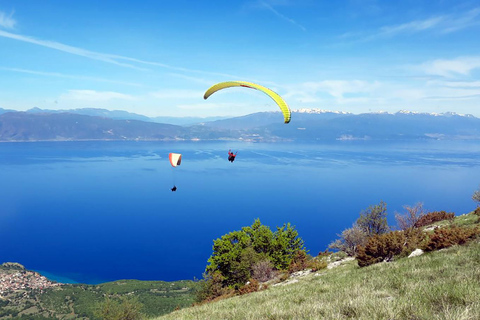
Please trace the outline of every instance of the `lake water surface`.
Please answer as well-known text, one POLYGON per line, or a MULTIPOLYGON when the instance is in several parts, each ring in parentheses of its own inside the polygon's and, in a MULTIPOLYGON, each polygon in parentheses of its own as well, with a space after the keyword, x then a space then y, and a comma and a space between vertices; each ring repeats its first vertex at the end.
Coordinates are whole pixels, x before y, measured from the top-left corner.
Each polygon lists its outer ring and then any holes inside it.
POLYGON ((311 255, 316 255, 357 219, 361 211, 383 200, 387 203, 389 222, 394 225, 394 211, 403 212, 403 206, 423 202, 426 209, 454 212, 458 215, 472 211, 476 205, 470 198, 480 184, 480 141, 431 141, 407 142, 340 141, 316 144, 280 143, 271 144, 228 142, 106 142, 62 142, 0 143, 0 262, 18 262, 49 277, 63 281, 95 283, 121 279, 174 280, 201 278, 212 249, 213 240, 242 227, 251 225, 256 217, 273 229, 288 222, 295 226, 311 255), (182 152, 182 165, 173 169, 168 162, 168 152, 182 152), (233 163, 226 161, 229 147, 238 152, 237 160, 233 163), (169 191, 174 183, 178 188, 177 192, 169 191))

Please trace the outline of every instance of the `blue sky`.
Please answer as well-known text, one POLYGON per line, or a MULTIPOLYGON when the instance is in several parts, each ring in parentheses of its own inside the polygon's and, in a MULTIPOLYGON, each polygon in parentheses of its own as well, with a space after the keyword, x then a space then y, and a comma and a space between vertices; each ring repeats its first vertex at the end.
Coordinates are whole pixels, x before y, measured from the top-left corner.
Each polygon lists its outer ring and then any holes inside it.
POLYGON ((230 116, 247 114, 258 111, 276 111, 276 106, 265 94, 249 89, 231 89, 220 92, 203 101, 203 93, 214 83, 230 80, 251 81, 269 87, 281 95, 292 109, 313 108, 357 113, 404 110, 441 113, 450 111, 480 117, 480 3, 476 1, 446 0, 383 1, 365 0, 331 0, 165 1, 127 1, 1 0, 0 5, 0 109, 26 110, 35 107, 46 109, 66 109, 90 107, 133 112, 150 116, 230 116))

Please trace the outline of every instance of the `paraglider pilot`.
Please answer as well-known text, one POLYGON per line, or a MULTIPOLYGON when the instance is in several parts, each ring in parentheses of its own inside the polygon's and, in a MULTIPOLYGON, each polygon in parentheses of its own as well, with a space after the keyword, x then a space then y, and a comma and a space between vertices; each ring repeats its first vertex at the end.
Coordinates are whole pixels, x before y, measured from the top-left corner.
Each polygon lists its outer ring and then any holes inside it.
POLYGON ((237 151, 234 155, 231 151, 231 148, 228 152, 228 161, 232 162, 233 164, 233 160, 234 161, 237 154, 237 151))
POLYGON ((178 189, 177 188, 174 184, 173 188, 171 188, 171 191, 174 192, 178 189))

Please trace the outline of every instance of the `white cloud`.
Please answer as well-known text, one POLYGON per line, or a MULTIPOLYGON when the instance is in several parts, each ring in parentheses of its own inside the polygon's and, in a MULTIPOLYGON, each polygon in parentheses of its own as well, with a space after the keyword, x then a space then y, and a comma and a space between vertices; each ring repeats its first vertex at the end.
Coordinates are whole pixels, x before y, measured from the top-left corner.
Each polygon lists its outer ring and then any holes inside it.
POLYGON ((170 89, 168 90, 161 90, 150 93, 150 95, 156 98, 161 99, 177 99, 175 98, 184 99, 198 99, 203 97, 204 92, 199 91, 195 90, 173 89, 170 89))
POLYGON ((124 67, 145 71, 148 70, 135 65, 136 64, 147 65, 159 67, 172 70, 190 73, 206 74, 224 77, 235 77, 227 74, 185 68, 173 66, 157 62, 147 61, 134 58, 111 54, 100 53, 76 47, 53 41, 36 39, 32 37, 0 30, 0 37, 8 38, 41 46, 84 57, 91 59, 113 64, 124 67), (131 63, 122 62, 127 61, 131 63))
POLYGON ((89 81, 102 82, 120 84, 131 86, 140 86, 140 84, 129 82, 119 81, 101 78, 66 74, 53 72, 48 72, 32 70, 18 68, 14 68, 0 67, 0 70, 10 71, 13 72, 29 74, 42 76, 49 77, 64 78, 66 79, 85 80, 89 81))
POLYGON ((133 96, 121 93, 109 91, 82 90, 69 90, 68 93, 62 94, 59 99, 66 100, 72 100, 90 102, 103 102, 113 100, 133 100, 137 99, 133 96))
POLYGON ((435 75, 449 78, 454 77, 462 76, 466 76, 470 74, 472 70, 480 68, 480 57, 459 57, 461 58, 447 60, 443 59, 439 59, 432 61, 427 62, 421 65, 420 69, 427 74, 431 75, 435 75))
POLYGON ((451 33, 478 25, 480 25, 480 8, 475 8, 467 12, 447 14, 437 16, 433 16, 425 19, 411 21, 400 24, 380 27, 377 31, 366 35, 353 32, 347 32, 340 36, 342 38, 356 38, 360 41, 369 41, 381 38, 386 38, 404 34, 408 34, 431 31, 432 32, 437 32, 441 34, 451 33))
POLYGON ((270 5, 264 1, 260 1, 260 5, 273 13, 278 17, 300 28, 301 30, 306 31, 306 28, 293 19, 290 18, 282 14, 275 9, 270 5))
POLYGON ((0 11, 0 27, 2 27, 8 29, 14 29, 16 23, 15 19, 12 18, 14 12, 12 11, 9 16, 4 12, 0 11))
POLYGON ((379 82, 371 82, 356 80, 324 80, 326 81, 314 82, 307 82, 293 87, 284 95, 286 98, 293 97, 302 102, 312 102, 319 101, 322 94, 326 94, 338 100, 353 99, 359 99, 359 96, 369 94, 379 86, 379 82), (350 94, 355 94, 357 97, 346 97, 350 94))
POLYGON ((456 16, 452 15, 448 16, 448 18, 445 23, 442 32, 447 33, 453 32, 480 24, 478 18, 480 15, 480 8, 474 8, 465 14, 456 16))
POLYGON ((445 19, 442 17, 435 17, 426 20, 416 21, 409 22, 404 24, 392 26, 385 26, 381 28, 377 36, 392 36, 400 33, 409 32, 416 32, 423 31, 434 28, 440 24, 445 19))

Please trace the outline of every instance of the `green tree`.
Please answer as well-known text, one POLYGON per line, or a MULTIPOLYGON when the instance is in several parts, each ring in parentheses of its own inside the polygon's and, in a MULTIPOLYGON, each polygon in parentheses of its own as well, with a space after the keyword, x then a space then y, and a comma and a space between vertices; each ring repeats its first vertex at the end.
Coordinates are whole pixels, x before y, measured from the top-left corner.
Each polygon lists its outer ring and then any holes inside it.
POLYGON ((381 201, 379 204, 371 206, 365 210, 361 212, 360 216, 356 222, 357 225, 369 236, 381 234, 385 233, 389 231, 387 220, 387 207, 385 202, 381 201))
POLYGON ((139 302, 137 298, 133 297, 121 297, 120 300, 114 300, 108 297, 102 302, 98 304, 94 315, 104 320, 137 320, 144 319, 144 315, 140 312, 143 307, 143 304, 139 302))
MULTIPOLYGON (((275 269, 282 270, 287 270, 293 258, 298 251, 305 251, 303 239, 299 238, 298 233, 293 226, 289 223, 273 232, 266 226, 262 225, 259 219, 256 219, 252 225, 248 227, 244 227, 239 231, 234 231, 221 237, 221 238, 214 240, 213 252, 208 261, 205 277, 207 282, 211 279, 221 279, 223 286, 229 286, 236 289, 242 286, 252 278, 254 265, 261 261, 271 261, 275 269)), ((211 287, 208 283, 205 288, 211 287)))
POLYGON ((356 224, 351 227, 353 228, 345 229, 341 234, 337 234, 340 238, 331 243, 328 247, 331 249, 345 252, 348 256, 356 256, 358 251, 358 246, 365 246, 367 239, 367 235, 365 231, 356 224))
POLYGON ((480 207, 480 186, 479 189, 475 191, 474 192, 472 196, 472 200, 476 202, 478 207, 480 207))

